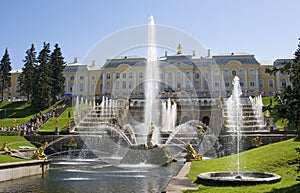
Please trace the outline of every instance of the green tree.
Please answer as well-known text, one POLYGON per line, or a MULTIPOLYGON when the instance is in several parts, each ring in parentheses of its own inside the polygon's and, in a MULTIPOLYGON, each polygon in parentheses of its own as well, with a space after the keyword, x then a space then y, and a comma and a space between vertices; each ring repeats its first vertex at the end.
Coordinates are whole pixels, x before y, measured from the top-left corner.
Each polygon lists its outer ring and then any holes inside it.
POLYGON ((58 44, 55 44, 55 47, 51 55, 50 61, 51 71, 51 80, 52 78, 51 87, 52 88, 51 91, 52 101, 54 102, 61 97, 64 93, 64 83, 65 79, 63 75, 63 71, 65 66, 64 58, 62 55, 61 50, 58 44))
POLYGON ((2 102, 5 98, 5 93, 7 92, 11 85, 11 76, 10 72, 12 69, 9 54, 7 49, 6 49, 4 54, 1 60, 0 65, 0 84, 1 96, 1 100, 2 102))
POLYGON ((43 48, 39 53, 39 55, 37 59, 38 64, 34 71, 33 85, 32 100, 32 107, 36 112, 44 109, 50 106, 51 104, 51 71, 49 63, 50 59, 50 44, 44 42, 43 48))
POLYGON ((25 59, 23 60, 24 64, 24 66, 22 69, 22 73, 20 77, 20 84, 21 92, 27 96, 27 100, 29 101, 33 90, 33 83, 34 71, 36 67, 37 64, 36 53, 35 49, 34 44, 32 44, 30 49, 27 50, 26 53, 25 59))
POLYGON ((293 61, 294 62, 286 63, 281 67, 268 70, 269 73, 274 75, 278 72, 288 74, 291 85, 289 85, 285 88, 283 88, 281 92, 276 96, 276 100, 280 102, 272 109, 272 114, 275 119, 275 121, 281 118, 288 120, 288 124, 289 128, 293 128, 297 130, 298 138, 300 137, 300 37, 298 47, 294 55, 295 57, 293 61))

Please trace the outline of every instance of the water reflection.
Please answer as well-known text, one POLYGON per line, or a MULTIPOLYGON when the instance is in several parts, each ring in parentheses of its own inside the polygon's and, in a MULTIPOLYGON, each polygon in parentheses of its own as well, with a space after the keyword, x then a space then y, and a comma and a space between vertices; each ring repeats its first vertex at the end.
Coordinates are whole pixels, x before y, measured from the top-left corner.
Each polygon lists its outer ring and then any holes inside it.
POLYGON ((111 193, 118 192, 137 192, 142 193, 161 192, 166 186, 171 177, 175 176, 183 165, 183 161, 172 163, 166 167, 149 167, 141 165, 134 167, 121 168, 109 165, 99 160, 70 160, 66 161, 62 160, 53 160, 50 166, 50 170, 43 178, 39 175, 0 183, 0 192, 36 192, 41 193, 45 192, 49 193, 64 192, 74 193, 81 192, 107 192, 111 193))

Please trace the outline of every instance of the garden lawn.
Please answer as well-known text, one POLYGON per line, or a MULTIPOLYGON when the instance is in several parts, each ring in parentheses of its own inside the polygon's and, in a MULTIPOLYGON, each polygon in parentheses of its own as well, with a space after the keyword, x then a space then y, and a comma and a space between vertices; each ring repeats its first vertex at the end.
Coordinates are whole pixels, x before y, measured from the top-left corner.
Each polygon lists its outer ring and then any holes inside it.
POLYGON ((27 146, 31 147, 36 148, 35 146, 28 141, 22 136, 0 136, 0 150, 5 142, 7 142, 8 143, 10 148, 13 149, 18 150, 20 149, 19 146, 27 146))
MULTIPOLYGON (((73 121, 74 121, 74 118, 72 108, 70 107, 71 108, 67 108, 58 118, 58 127, 60 132, 64 130, 68 127, 68 120, 73 121), (70 119, 69 117, 69 111, 71 115, 70 119)), ((55 131, 56 123, 56 117, 52 117, 40 128, 40 132, 53 132, 55 131)))
MULTIPOLYGON (((221 193, 244 192, 248 193, 269 192, 279 192, 277 193, 288 192, 293 193, 300 192, 300 182, 296 181, 297 174, 295 160, 300 158, 299 154, 295 150, 296 147, 300 147, 300 143, 292 139, 280 142, 245 151, 240 154, 241 164, 241 170, 246 171, 269 172, 279 174, 282 178, 280 182, 273 184, 265 184, 252 186, 224 187, 207 186, 199 184, 199 191, 184 191, 187 192, 203 192, 207 193, 211 192, 215 193, 219 192, 221 193)), ((237 171, 236 167, 234 163, 237 157, 236 155, 232 155, 216 159, 199 161, 193 162, 189 173, 188 177, 194 181, 197 179, 197 175, 204 172, 221 171, 237 171)))
MULTIPOLYGON (((1 149, 3 145, 6 141, 8 143, 10 148, 13 150, 18 150, 20 149, 19 146, 28 146, 33 148, 37 148, 23 137, 21 136, 0 136, 0 147, 1 149)), ((25 161, 26 159, 17 158, 6 155, 1 155, 0 153, 0 163, 15 162, 21 161, 25 161)))

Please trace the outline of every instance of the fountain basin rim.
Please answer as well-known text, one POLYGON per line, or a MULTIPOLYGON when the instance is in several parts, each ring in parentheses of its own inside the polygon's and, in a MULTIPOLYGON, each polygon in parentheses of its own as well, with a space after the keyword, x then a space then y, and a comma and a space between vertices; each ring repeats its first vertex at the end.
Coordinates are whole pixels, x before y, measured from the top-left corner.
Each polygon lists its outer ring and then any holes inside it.
POLYGON ((196 182, 199 183, 207 185, 212 185, 225 186, 229 185, 232 186, 247 185, 251 185, 269 183, 275 183, 280 181, 282 177, 278 175, 273 173, 261 172, 232 172, 228 171, 226 172, 210 172, 202 173, 197 176, 197 178, 196 182), (241 176, 241 178, 236 178, 237 176, 241 176))

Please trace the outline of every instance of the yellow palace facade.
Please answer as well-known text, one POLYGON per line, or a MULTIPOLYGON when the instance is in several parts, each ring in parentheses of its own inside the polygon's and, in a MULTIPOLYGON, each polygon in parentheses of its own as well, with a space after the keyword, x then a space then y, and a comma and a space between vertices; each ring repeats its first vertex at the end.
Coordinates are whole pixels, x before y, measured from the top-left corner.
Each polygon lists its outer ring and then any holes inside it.
MULTIPOLYGON (((160 97, 190 97, 205 98, 228 97, 232 91, 232 81, 235 76, 239 76, 242 90, 244 96, 252 96, 260 94, 263 96, 270 96, 278 92, 284 87, 290 84, 286 74, 277 73, 274 77, 266 73, 266 68, 280 67, 286 62, 291 62, 292 58, 282 59, 278 59, 270 64, 263 64, 257 61, 253 54, 239 53, 233 53, 210 56, 210 50, 205 58, 196 56, 194 51, 191 55, 186 55, 179 52, 175 55, 170 55, 166 52, 164 56, 158 59, 160 80, 158 80, 160 89, 160 97)), ((107 59, 103 65, 89 64, 81 64, 76 57, 73 62, 67 64, 63 72, 65 79, 65 96, 71 96, 97 97, 108 96, 114 98, 144 98, 145 68, 147 63, 147 59, 142 57, 123 56, 111 59, 107 59)), ((26 98, 22 96, 18 85, 18 81, 21 71, 12 71, 12 85, 6 99, 15 100, 25 100, 26 98)))

